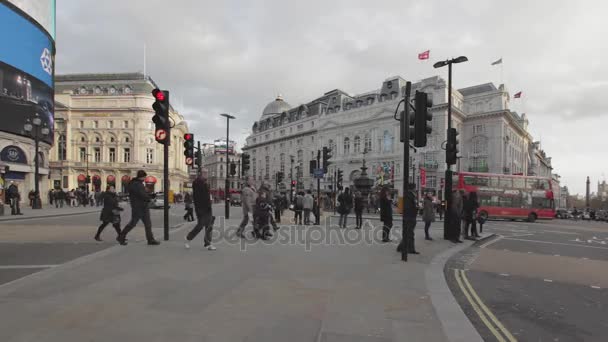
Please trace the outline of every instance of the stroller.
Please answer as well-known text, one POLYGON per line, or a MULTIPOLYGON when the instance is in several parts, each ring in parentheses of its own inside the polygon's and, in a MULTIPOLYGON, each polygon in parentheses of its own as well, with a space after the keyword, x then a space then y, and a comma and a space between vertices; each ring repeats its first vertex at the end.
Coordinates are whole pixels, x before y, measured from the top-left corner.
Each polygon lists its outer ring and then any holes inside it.
POLYGON ((254 214, 254 222, 253 237, 264 240, 268 240, 269 237, 272 236, 270 232, 271 216, 273 212, 273 206, 265 199, 259 197, 256 203, 254 214))

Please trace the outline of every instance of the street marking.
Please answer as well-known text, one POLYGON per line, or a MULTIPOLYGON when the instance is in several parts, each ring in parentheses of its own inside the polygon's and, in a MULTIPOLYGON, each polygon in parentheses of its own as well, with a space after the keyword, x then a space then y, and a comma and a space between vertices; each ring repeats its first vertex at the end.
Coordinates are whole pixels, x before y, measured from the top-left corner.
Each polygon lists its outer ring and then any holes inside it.
POLYGON ((58 265, 0 265, 0 270, 22 269, 31 269, 46 268, 50 268, 60 266, 58 265))
POLYGON ((549 279, 542 279, 546 282, 553 282, 553 280, 549 279))
POLYGON ((596 286, 592 285, 591 288, 598 289, 602 289, 598 286, 596 286))
POLYGON ((603 247, 591 246, 580 245, 576 244, 566 243, 553 242, 536 240, 524 239, 505 237, 505 239, 516 241, 532 242, 539 243, 549 244, 560 245, 572 246, 584 248, 592 248, 597 249, 608 250, 608 248, 603 247))
POLYGON ((497 238, 487 242, 481 245, 479 248, 485 248, 497 242, 503 238, 505 237, 501 235, 497 235, 497 238))
POLYGON ((497 339, 500 342, 514 342, 518 341, 514 337, 493 314, 485 304, 481 300, 471 285, 466 276, 465 271, 461 270, 455 270, 456 277, 458 284, 465 295, 467 299, 484 323, 497 339), (500 334, 490 322, 490 319, 494 324, 504 335, 504 337, 500 334))
POLYGON ((504 277, 511 276, 509 274, 505 273, 500 273, 501 276, 506 276, 504 277))

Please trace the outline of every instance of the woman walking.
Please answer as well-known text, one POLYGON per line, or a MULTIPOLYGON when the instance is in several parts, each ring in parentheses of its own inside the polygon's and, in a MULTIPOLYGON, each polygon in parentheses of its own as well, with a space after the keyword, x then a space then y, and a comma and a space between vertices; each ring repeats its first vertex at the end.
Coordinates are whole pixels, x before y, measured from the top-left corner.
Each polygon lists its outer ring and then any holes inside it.
POLYGON ((383 224, 382 242, 386 243, 391 241, 389 237, 390 235, 390 231, 393 225, 392 202, 388 196, 388 192, 386 188, 382 188, 380 192, 379 200, 380 214, 380 219, 383 224))
POLYGON ((430 241, 434 240, 430 237, 429 230, 431 223, 435 221, 435 211, 434 211, 432 198, 430 194, 427 194, 424 199, 423 208, 423 220, 425 223, 424 232, 425 230, 425 239, 430 241))
POLYGON ((363 211, 364 207, 364 199, 362 195, 361 196, 361 192, 357 191, 355 194, 354 205, 354 209, 356 217, 356 229, 361 229, 363 223, 362 216, 363 211))
POLYGON ((340 228, 346 228, 347 224, 347 218, 353 205, 353 199, 351 195, 348 187, 346 187, 343 193, 338 196, 338 201, 339 203, 337 212, 340 214, 339 223, 340 228))
POLYGON ((186 192, 186 193, 183 200, 184 201, 186 214, 184 216, 184 220, 190 222, 194 221, 193 208, 193 200, 192 195, 188 192, 186 192))
POLYGON ((465 239, 474 240, 478 237, 476 224, 477 212, 479 205, 476 192, 470 192, 466 200, 465 201, 463 210, 464 210, 465 227, 464 229, 465 239), (469 236, 469 226, 471 226, 471 233, 469 236))
POLYGON ((117 234, 117 239, 121 234, 120 225, 121 220, 120 213, 123 209, 119 205, 118 199, 113 186, 108 186, 106 191, 103 197, 104 206, 101 212, 100 219, 102 223, 99 227, 95 236, 95 241, 102 241, 100 236, 102 232, 107 225, 111 223, 113 226, 117 234))

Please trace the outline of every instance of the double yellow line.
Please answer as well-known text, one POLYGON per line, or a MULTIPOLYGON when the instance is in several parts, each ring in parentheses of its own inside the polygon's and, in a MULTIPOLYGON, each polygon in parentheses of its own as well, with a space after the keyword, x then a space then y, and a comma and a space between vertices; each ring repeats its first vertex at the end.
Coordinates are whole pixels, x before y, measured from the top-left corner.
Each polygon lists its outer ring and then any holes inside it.
POLYGON ((454 269, 455 277, 460 288, 463 293, 473 308, 487 328, 489 329, 499 342, 515 342, 517 341, 513 335, 506 329, 482 301, 477 294, 466 277, 464 270, 454 269))

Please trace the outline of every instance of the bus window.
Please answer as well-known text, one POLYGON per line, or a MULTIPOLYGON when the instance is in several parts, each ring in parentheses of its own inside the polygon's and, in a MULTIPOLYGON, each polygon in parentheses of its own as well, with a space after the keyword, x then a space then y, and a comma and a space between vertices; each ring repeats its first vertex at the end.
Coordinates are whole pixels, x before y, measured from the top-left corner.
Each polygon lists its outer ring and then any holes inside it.
POLYGON ((489 185, 489 181, 488 177, 478 176, 480 177, 476 177, 475 181, 477 186, 484 186, 484 187, 489 185))
POLYGON ((500 186, 499 181, 500 178, 498 177, 490 177, 490 178, 489 182, 491 187, 498 187, 500 186))
POLYGON ((513 207, 512 202, 512 198, 510 197, 500 197, 499 200, 499 206, 502 207, 513 207))
POLYGON ((544 179, 543 180, 539 180, 540 191, 541 190, 549 190, 550 188, 549 181, 544 179))
POLYGON ((492 196, 485 195, 483 194, 479 194, 478 198, 479 200, 480 206, 494 206, 494 204, 492 202, 492 196))
POLYGON ((525 179, 523 178, 514 178, 513 181, 513 188, 520 189, 524 189, 525 187, 525 179))
POLYGON ((532 201, 532 207, 538 209, 551 209, 552 207, 551 200, 550 200, 546 198, 533 198, 532 201))
POLYGON ((527 179, 526 182, 526 189, 533 190, 531 189, 535 189, 535 185, 536 181, 535 179, 527 179))
POLYGON ((512 188, 513 186, 512 179, 507 177, 500 177, 499 180, 499 187, 504 188, 512 188))
POLYGON ((465 186, 466 185, 476 185, 475 182, 475 177, 473 176, 464 176, 463 178, 465 186))

